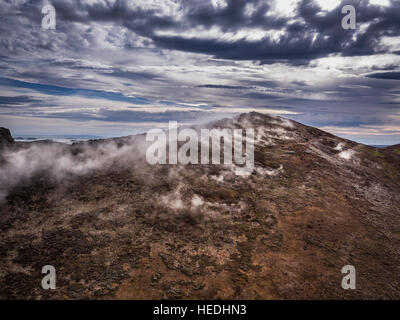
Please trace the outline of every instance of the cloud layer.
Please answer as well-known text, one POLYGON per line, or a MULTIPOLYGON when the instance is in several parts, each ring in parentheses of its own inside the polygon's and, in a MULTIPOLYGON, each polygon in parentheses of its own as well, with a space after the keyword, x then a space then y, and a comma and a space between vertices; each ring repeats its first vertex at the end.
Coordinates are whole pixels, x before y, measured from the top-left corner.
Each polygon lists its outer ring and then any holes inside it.
POLYGON ((185 0, 107 1, 103 0, 79 1, 53 0, 57 21, 56 30, 41 29, 42 8, 48 1, 20 1, 1 2, 0 39, 0 125, 10 127, 14 133, 72 133, 97 134, 108 136, 132 133, 173 120, 188 123, 200 122, 250 110, 285 114, 294 119, 314 126, 323 127, 358 141, 373 143, 377 128, 388 138, 388 144, 400 141, 400 85, 399 81, 400 45, 400 5, 399 1, 377 0, 328 1, 306 0, 271 1, 263 0, 209 0, 203 1, 185 0), (353 4, 357 13, 357 30, 343 30, 341 23, 343 5, 353 4), (375 128, 368 133, 369 125, 375 128))

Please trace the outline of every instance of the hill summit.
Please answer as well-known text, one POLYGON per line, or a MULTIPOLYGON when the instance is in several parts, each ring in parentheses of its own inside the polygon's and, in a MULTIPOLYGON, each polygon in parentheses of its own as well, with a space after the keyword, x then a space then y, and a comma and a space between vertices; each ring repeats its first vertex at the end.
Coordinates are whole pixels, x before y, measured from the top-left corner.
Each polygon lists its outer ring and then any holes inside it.
POLYGON ((208 124, 208 128, 255 128, 254 172, 249 176, 237 176, 230 165, 149 165, 144 158, 144 135, 76 143, 69 145, 48 142, 12 143, 8 131, 0 131, 8 145, 0 151, 0 229, 0 298, 59 299, 289 299, 375 299, 400 298, 400 251, 400 146, 379 149, 356 143, 288 119, 256 113, 250 113, 208 124), (44 265, 53 265, 57 272, 57 289, 46 291, 40 287, 41 270, 44 265), (342 267, 353 265, 357 272, 357 290, 345 290, 341 287, 342 267))

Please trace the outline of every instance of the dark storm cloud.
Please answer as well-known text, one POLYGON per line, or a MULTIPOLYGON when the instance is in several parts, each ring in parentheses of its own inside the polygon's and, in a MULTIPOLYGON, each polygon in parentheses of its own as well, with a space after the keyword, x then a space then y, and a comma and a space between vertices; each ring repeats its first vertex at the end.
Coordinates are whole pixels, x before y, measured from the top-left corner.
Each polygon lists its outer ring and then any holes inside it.
POLYGON ((291 83, 297 86, 303 87, 307 86, 306 82, 302 81, 292 81, 291 83))
POLYGON ((275 94, 271 94, 259 92, 252 92, 244 95, 249 98, 261 100, 272 99, 278 99, 283 97, 275 94))
POLYGON ((280 86, 280 83, 276 81, 264 80, 248 80, 246 81, 242 81, 244 82, 254 86, 256 86, 268 88, 276 88, 280 86))
POLYGON ((380 73, 375 73, 367 75, 368 78, 380 79, 391 80, 400 80, 400 72, 384 72, 380 73))
POLYGON ((217 58, 233 60, 260 60, 267 64, 270 61, 276 62, 296 60, 313 59, 332 53, 332 50, 317 50, 312 44, 312 38, 308 36, 297 37, 297 41, 293 41, 292 35, 287 35, 279 40, 279 45, 268 39, 253 42, 243 39, 232 42, 228 42, 220 40, 192 38, 188 39, 178 36, 152 36, 155 43, 164 48, 191 52, 196 53, 203 53, 212 55, 217 58))
POLYGON ((198 87, 202 88, 219 89, 224 89, 237 90, 241 90, 250 89, 251 87, 240 86, 224 85, 206 84, 204 85, 199 85, 198 87))
POLYGON ((17 106, 24 105, 27 103, 40 102, 41 100, 33 98, 32 97, 23 95, 24 96, 0 96, 0 107, 5 106, 17 106))
POLYGON ((267 28, 279 28, 284 26, 286 22, 285 18, 275 17, 266 18, 265 14, 269 12, 271 8, 271 4, 265 1, 251 0, 235 0, 231 1, 227 1, 227 6, 219 9, 214 7, 211 2, 204 2, 204 4, 200 6, 192 6, 187 4, 188 9, 187 20, 191 22, 191 24, 200 25, 209 28, 213 26, 220 26, 225 31, 231 31, 239 29, 243 27, 257 27, 261 25, 267 28), (254 10, 250 15, 250 17, 245 14, 246 5, 254 5, 254 10))
POLYGON ((400 106, 400 102, 383 102, 379 104, 385 105, 389 105, 400 106))
POLYGON ((112 69, 114 70, 110 70, 103 72, 98 72, 104 75, 120 78, 123 78, 131 80, 152 80, 156 79, 161 82, 160 76, 147 72, 139 72, 129 71, 118 69, 112 69))
POLYGON ((312 0, 304 0, 299 3, 297 17, 300 21, 292 22, 294 18, 285 18, 265 17, 264 14, 269 10, 269 6, 261 6, 249 16, 244 16, 244 7, 248 1, 242 1, 228 1, 227 7, 220 11, 216 11, 208 7, 197 10, 192 10, 189 15, 192 25, 195 21, 199 25, 205 27, 217 26, 226 31, 235 31, 245 27, 256 27, 266 30, 286 30, 285 34, 277 42, 267 38, 256 41, 241 39, 233 41, 224 41, 220 39, 204 39, 197 37, 188 38, 181 35, 171 36, 160 36, 155 33, 151 38, 160 47, 185 51, 210 54, 218 58, 237 60, 259 60, 263 63, 280 62, 284 61, 301 65, 312 59, 323 57, 333 54, 340 54, 346 56, 353 56, 366 55, 387 52, 387 48, 380 46, 378 41, 384 36, 400 36, 400 3, 393 3, 391 7, 385 8, 368 5, 368 1, 344 1, 337 8, 322 15, 319 7, 312 0), (354 30, 343 30, 341 23, 342 16, 341 9, 345 4, 353 4, 357 9, 358 23, 369 23, 366 32, 353 40, 354 30))
MULTIPOLYGON (((297 12, 294 17, 277 16, 272 14, 270 2, 259 0, 228 0, 225 7, 214 7, 210 1, 198 1, 193 0, 179 1, 179 18, 163 10, 162 4, 159 8, 149 7, 134 7, 125 1, 87 3, 83 1, 66 1, 56 0, 51 2, 56 8, 58 22, 79 22, 87 24, 94 22, 107 22, 125 27, 137 34, 148 39, 157 47, 211 55, 217 58, 233 60, 257 60, 263 63, 284 62, 301 65, 313 59, 335 54, 346 56, 368 55, 387 52, 388 48, 380 45, 380 39, 385 36, 400 36, 400 2, 394 0, 389 7, 374 6, 363 0, 345 0, 333 10, 322 13, 320 8, 311 0, 303 0, 298 3, 297 12), (208 30, 215 26, 222 32, 236 32, 245 28, 257 28, 261 30, 286 31, 277 41, 266 37, 256 41, 243 38, 232 40, 224 40, 220 38, 205 38, 195 35, 188 37, 184 35, 186 30, 201 28, 208 30), (356 6, 358 23, 369 24, 365 32, 353 39, 354 30, 343 30, 341 23, 342 16, 341 8, 348 4, 356 6), (158 32, 170 30, 175 35, 163 35, 158 32), (248 5, 254 6, 251 12, 245 13, 248 5)), ((40 20, 41 16, 38 6, 32 5, 35 9, 29 14, 32 19, 40 20)), ((68 32, 64 24, 59 27, 68 32)), ((125 43, 126 48, 131 45, 129 41, 125 43)), ((78 46, 80 42, 74 42, 78 46)))

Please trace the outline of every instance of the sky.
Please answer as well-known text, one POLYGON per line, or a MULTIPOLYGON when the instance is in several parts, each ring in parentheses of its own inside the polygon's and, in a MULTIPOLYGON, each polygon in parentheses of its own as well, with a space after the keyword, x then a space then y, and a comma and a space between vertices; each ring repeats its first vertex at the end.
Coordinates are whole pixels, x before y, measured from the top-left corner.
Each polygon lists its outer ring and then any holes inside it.
POLYGON ((183 125, 204 122, 251 111, 280 115, 358 142, 369 144, 400 144, 400 1, 392 0, 136 0, 129 1, 109 0, 17 0, 13 1, 1 0, 0 5, 0 126, 10 128, 13 135, 79 134, 109 137, 133 134, 157 127, 163 127, 171 120, 183 125), (42 7, 48 4, 54 5, 57 25, 54 30, 42 28, 42 7), (356 10, 356 30, 342 28, 342 7, 352 4, 356 10))

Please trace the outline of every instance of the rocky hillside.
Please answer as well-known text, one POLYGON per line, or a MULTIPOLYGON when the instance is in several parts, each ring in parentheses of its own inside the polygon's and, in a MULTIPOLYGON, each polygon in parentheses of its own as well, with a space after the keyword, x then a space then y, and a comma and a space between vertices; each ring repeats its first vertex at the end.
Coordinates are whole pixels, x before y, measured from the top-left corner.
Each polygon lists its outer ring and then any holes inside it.
POLYGON ((9 129, 1 127, 0 128, 0 149, 5 148, 3 147, 8 147, 12 144, 14 143, 14 139, 13 139, 9 130, 9 129))
POLYGON ((143 136, 77 143, 70 146, 46 142, 20 143, 9 140, 3 130, 7 146, 0 150, 0 229, 0 299, 312 299, 372 299, 400 298, 400 146, 377 149, 339 138, 323 131, 285 119, 251 113, 213 123, 212 127, 256 128, 255 169, 251 176, 235 176, 231 166, 217 165, 147 165, 143 153, 143 136), (44 265, 53 265, 57 272, 57 287, 54 291, 41 289, 41 270, 44 265), (357 290, 343 290, 341 268, 346 265, 354 265, 357 273, 357 290))

